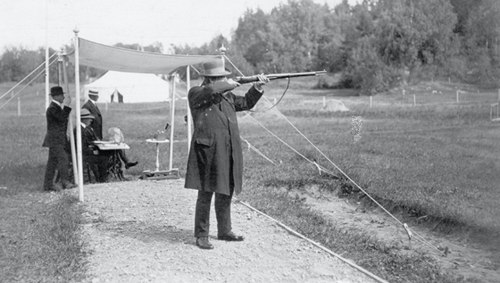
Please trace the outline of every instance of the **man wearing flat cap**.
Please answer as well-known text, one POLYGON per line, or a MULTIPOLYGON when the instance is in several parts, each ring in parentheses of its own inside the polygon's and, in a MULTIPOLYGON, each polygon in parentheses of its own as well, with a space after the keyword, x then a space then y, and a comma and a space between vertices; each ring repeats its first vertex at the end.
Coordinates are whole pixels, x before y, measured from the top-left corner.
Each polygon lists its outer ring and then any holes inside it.
POLYGON ((94 118, 91 124, 90 125, 93 129, 100 141, 101 140, 103 139, 103 125, 102 116, 100 111, 96 104, 97 100, 98 102, 99 95, 98 91, 93 90, 89 90, 88 94, 88 98, 89 98, 86 103, 82 106, 82 109, 86 109, 90 111, 90 113, 94 118))
POLYGON ((65 96, 62 87, 58 86, 55 86, 50 89, 50 94, 52 101, 46 111, 47 132, 43 142, 43 147, 48 147, 49 151, 43 187, 44 191, 51 191, 58 190, 54 183, 54 177, 57 170, 61 181, 61 185, 63 189, 69 188, 74 186, 68 179, 68 175, 69 161, 68 156, 65 150, 68 142, 66 133, 67 131, 68 120, 71 110, 70 106, 71 102, 71 96, 65 96))
POLYGON ((231 72, 225 71, 223 57, 216 60, 203 64, 204 70, 201 74, 204 78, 203 83, 190 89, 188 95, 188 99, 194 123, 194 131, 189 153, 185 183, 185 187, 198 190, 198 195, 196 203, 194 235, 196 239, 196 245, 202 249, 212 249, 213 245, 209 242, 209 226, 210 210, 212 197, 215 192, 215 210, 217 222, 217 234, 219 240, 230 241, 244 241, 243 236, 237 235, 232 231, 230 209, 233 193, 239 194, 242 189, 243 158, 236 112, 248 110, 254 107, 263 94, 262 86, 269 81, 264 75, 259 75, 259 81, 254 84, 244 96, 234 94, 232 90, 239 86, 237 82, 226 77, 231 72))
POLYGON ((81 123, 80 121, 82 144, 82 151, 83 159, 84 163, 88 164, 95 177, 97 182, 106 182, 107 179, 108 157, 100 154, 94 143, 96 141, 100 140, 97 136, 93 128, 90 126, 95 119, 88 109, 81 109, 80 117, 81 123))

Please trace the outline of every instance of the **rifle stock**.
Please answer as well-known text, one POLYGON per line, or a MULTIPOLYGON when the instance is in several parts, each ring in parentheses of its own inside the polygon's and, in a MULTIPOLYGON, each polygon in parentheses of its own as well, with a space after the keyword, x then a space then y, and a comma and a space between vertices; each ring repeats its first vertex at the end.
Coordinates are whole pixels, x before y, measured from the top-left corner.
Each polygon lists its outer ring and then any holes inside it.
MULTIPOLYGON (((282 79, 287 78, 300 77, 311 76, 315 76, 326 73, 326 71, 312 71, 314 72, 310 72, 288 73, 266 74, 264 75, 270 80, 282 79)), ((234 78, 235 81, 241 84, 242 84, 260 81, 257 75, 252 75, 254 76, 238 76, 234 78)))

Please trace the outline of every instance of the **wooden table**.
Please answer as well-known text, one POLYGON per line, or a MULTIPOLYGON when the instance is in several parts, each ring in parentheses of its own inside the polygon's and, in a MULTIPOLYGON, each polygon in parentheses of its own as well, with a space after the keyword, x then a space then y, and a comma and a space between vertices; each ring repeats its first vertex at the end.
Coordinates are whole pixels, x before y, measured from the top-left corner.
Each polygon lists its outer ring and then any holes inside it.
POLYGON ((123 172, 122 167, 122 162, 119 155, 119 151, 124 150, 131 149, 126 143, 117 143, 109 141, 95 141, 94 143, 100 151, 109 152, 109 162, 108 173, 113 175, 120 180, 124 180, 123 172))

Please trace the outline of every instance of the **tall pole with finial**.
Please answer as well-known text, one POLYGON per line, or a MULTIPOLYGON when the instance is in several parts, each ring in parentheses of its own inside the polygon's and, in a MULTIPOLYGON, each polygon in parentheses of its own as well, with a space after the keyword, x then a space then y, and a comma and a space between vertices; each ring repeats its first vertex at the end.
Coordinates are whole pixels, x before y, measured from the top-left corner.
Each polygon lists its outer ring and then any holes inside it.
MULTIPOLYGON (((188 149, 188 153, 190 148, 191 143, 192 129, 192 121, 191 112, 188 99, 186 99, 187 107, 187 133, 187 138, 188 144, 187 142, 188 149)), ((186 68, 186 97, 189 93, 190 87, 190 68, 189 64, 186 68)))
POLYGON ((45 0, 46 19, 45 26, 45 95, 45 108, 46 110, 49 106, 50 102, 49 93, 49 74, 49 58, 48 37, 48 1, 50 0, 45 0))
POLYGON ((75 61, 75 119, 75 123, 79 126, 76 126, 76 141, 77 147, 76 154, 77 152, 78 174, 79 199, 82 203, 84 201, 83 180, 83 171, 82 148, 81 129, 79 121, 80 121, 81 108, 80 103, 80 91, 79 56, 79 39, 78 35, 79 31, 76 27, 73 31, 75 35, 74 39, 75 61))
MULTIPOLYGON (((224 63, 225 63, 225 54, 227 50, 227 49, 224 45, 223 43, 222 43, 220 48, 218 50, 221 56, 224 63)), ((225 67, 225 64, 224 65, 225 67)))
MULTIPOLYGON (((76 152, 75 143, 75 138, 73 132, 73 121, 71 117, 70 118, 68 122, 68 131, 70 139, 70 144, 72 163, 74 182, 76 184, 78 184, 78 172, 76 152)), ((66 66, 65 56, 67 53, 65 48, 61 49, 62 59, 62 66, 63 80, 68 97, 70 94, 70 90, 67 71, 66 66)), ((78 121, 74 121, 77 122, 74 124, 79 125, 78 121)))

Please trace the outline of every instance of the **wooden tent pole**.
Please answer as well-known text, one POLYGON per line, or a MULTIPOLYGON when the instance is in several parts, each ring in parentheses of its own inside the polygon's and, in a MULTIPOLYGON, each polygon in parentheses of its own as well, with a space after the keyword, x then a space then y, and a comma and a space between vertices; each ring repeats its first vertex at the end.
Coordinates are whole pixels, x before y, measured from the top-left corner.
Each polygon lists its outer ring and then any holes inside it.
POLYGON ((45 0, 45 108, 46 110, 49 106, 51 100, 50 97, 50 86, 49 88, 50 81, 49 60, 48 34, 49 33, 48 28, 48 1, 50 0, 45 0))
POLYGON ((173 149, 174 143, 175 113, 175 83, 177 74, 175 72, 171 77, 172 84, 171 85, 172 89, 171 94, 171 117, 170 122, 171 120, 170 137, 170 142, 169 161, 169 171, 172 171, 173 167, 172 165, 173 159, 173 149))
MULTIPOLYGON (((75 144, 75 138, 73 132, 73 123, 71 117, 69 118, 68 124, 70 140, 70 144, 72 163, 73 171, 74 183, 78 185, 78 174, 77 176, 78 171, 75 144)), ((63 78, 66 90, 68 95, 70 95, 70 90, 67 71, 66 66, 66 62, 63 56, 62 65, 63 78)), ((79 125, 78 120, 74 122, 78 125, 79 125)), ((66 54, 65 50, 61 53, 66 54)))
MULTIPOLYGON (((75 56, 75 111, 75 121, 80 121, 81 108, 80 103, 80 91, 79 58, 79 39, 78 34, 79 30, 76 28, 73 30, 75 34, 74 40, 75 56)), ((81 128, 78 123, 78 125, 76 128, 76 141, 77 147, 78 179, 79 195, 79 199, 82 203, 84 201, 83 180, 83 170, 82 149, 81 128)))
POLYGON ((188 154, 190 149, 192 134, 192 120, 190 108, 189 104, 189 100, 187 98, 190 88, 190 66, 188 65, 186 69, 186 93, 187 113, 187 138, 188 154))

